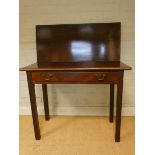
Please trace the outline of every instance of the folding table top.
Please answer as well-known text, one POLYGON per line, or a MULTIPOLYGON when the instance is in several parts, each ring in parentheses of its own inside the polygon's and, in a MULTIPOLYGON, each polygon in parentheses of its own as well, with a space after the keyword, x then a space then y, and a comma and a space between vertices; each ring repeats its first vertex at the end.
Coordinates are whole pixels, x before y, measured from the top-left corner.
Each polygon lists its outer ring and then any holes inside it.
POLYGON ((130 69, 132 68, 120 62, 120 53, 121 27, 121 23, 117 22, 118 23, 100 23, 78 24, 72 24, 50 25, 36 25, 36 39, 37 59, 36 63, 20 69, 21 70, 96 70, 100 69, 111 70, 121 70, 130 69))

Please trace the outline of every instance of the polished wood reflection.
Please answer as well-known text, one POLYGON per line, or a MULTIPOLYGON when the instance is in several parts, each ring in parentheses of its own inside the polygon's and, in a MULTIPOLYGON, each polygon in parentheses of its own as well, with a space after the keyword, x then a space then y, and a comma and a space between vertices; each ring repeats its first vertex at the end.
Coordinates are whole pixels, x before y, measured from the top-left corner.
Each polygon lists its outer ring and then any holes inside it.
POLYGON ((51 62, 70 61, 68 62, 75 61, 119 61, 120 59, 120 30, 121 24, 119 23, 98 23, 94 24, 75 24, 53 25, 37 25, 36 28, 36 32, 37 54, 37 61, 40 62, 51 62))
POLYGON ((111 62, 97 61, 93 61, 89 62, 86 61, 82 62, 46 62, 40 63, 42 62, 35 63, 28 66, 24 67, 19 70, 23 71, 27 71, 40 70, 44 71, 48 70, 52 71, 59 71, 63 70, 68 71, 87 71, 108 70, 131 70, 131 67, 123 63, 118 61, 119 62, 111 62))

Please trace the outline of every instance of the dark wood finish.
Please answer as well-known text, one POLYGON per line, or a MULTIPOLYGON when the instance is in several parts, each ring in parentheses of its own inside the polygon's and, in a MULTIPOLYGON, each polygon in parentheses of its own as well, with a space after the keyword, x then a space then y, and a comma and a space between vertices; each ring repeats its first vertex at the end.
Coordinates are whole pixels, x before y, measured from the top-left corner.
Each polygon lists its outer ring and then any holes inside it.
POLYGON ((74 24, 52 25, 37 25, 36 28, 36 33, 37 55, 37 61, 40 62, 63 62, 70 61, 68 62, 77 61, 119 61, 120 59, 120 31, 121 23, 90 23, 88 24, 74 24))
POLYGON ((102 71, 107 70, 111 71, 122 70, 131 70, 131 67, 121 62, 108 62, 98 61, 90 62, 87 61, 83 62, 55 62, 35 63, 31 65, 21 68, 20 71, 102 71))
POLYGON ((115 136, 115 140, 116 142, 120 142, 120 134, 121 122, 121 118, 122 104, 122 100, 123 86, 123 77, 124 71, 122 74, 122 78, 120 78, 120 81, 117 85, 117 94, 116 109, 116 125, 115 136))
POLYGON ((32 114, 35 136, 38 141, 40 138, 40 132, 38 118, 34 84, 42 84, 44 105, 45 113, 45 119, 49 121, 49 109, 48 105, 47 84, 63 84, 61 83, 70 84, 110 84, 110 114, 109 118, 110 122, 113 122, 114 108, 114 84, 118 85, 117 86, 117 90, 116 119, 115 142, 119 142, 120 140, 121 114, 122 104, 123 78, 124 70, 129 70, 132 68, 125 64, 120 61, 120 57, 121 23, 97 23, 95 24, 74 24, 52 25, 40 25, 36 26, 36 36, 37 58, 37 62, 31 65, 19 69, 27 72, 27 77, 31 104, 32 114))
POLYGON ((45 120, 49 120, 50 119, 49 112, 48 99, 47 86, 47 84, 42 84, 43 97, 44 105, 45 116, 45 120))
POLYGON ((29 92, 31 107, 33 121, 35 136, 36 140, 40 140, 41 137, 40 132, 38 117, 37 107, 36 103, 35 88, 34 84, 33 84, 31 79, 32 75, 31 77, 31 72, 27 72, 27 77, 29 92))
POLYGON ((43 72, 38 71, 40 72, 33 72, 32 75, 32 82, 35 83, 66 83, 70 84, 74 83, 76 84, 81 83, 85 84, 92 83, 100 84, 102 83, 106 84, 113 83, 117 83, 121 77, 121 73, 120 71, 114 72, 80 72, 67 72, 69 73, 63 72, 52 72, 48 71, 45 72, 41 71, 43 72))
POLYGON ((114 112, 114 84, 110 84, 110 113, 109 117, 110 115, 109 120, 111 122, 113 122, 114 112))

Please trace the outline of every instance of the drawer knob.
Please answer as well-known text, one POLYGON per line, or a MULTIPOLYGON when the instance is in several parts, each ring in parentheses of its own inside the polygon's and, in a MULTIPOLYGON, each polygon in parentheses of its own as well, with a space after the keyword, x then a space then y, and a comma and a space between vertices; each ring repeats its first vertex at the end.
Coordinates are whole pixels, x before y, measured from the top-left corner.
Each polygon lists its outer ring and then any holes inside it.
POLYGON ((95 74, 95 75, 99 81, 105 80, 104 79, 106 75, 107 74, 95 74))

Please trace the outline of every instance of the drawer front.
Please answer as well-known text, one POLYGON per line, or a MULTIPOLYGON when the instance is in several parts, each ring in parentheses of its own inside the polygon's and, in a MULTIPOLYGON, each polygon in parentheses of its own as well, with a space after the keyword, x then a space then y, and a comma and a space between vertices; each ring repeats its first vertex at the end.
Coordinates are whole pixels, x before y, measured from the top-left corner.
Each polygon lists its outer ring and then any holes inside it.
POLYGON ((37 83, 106 83, 104 84, 113 83, 117 83, 122 76, 121 72, 51 72, 47 71, 45 72, 32 72, 32 82, 37 83))

